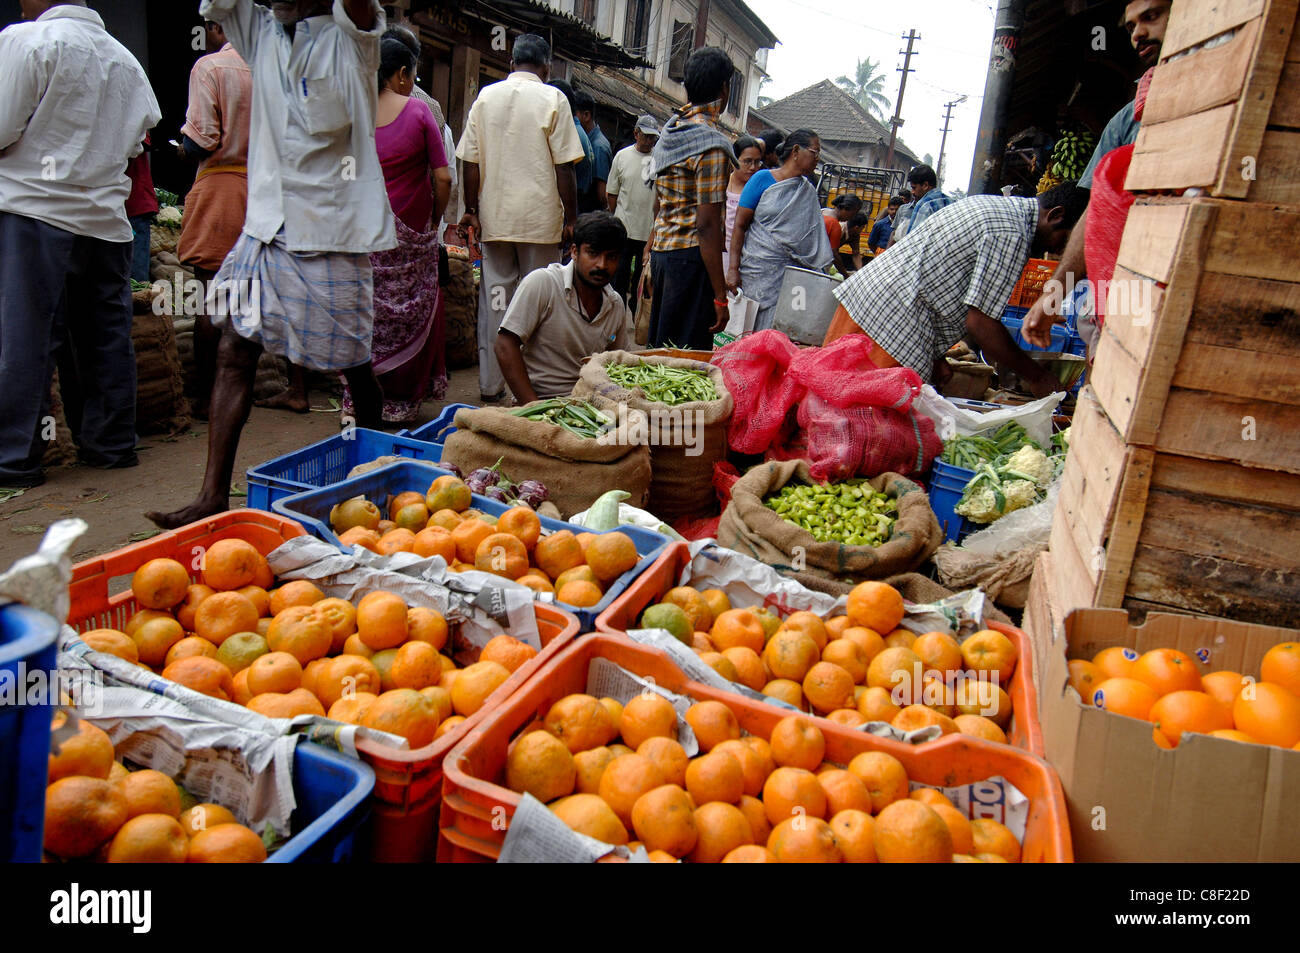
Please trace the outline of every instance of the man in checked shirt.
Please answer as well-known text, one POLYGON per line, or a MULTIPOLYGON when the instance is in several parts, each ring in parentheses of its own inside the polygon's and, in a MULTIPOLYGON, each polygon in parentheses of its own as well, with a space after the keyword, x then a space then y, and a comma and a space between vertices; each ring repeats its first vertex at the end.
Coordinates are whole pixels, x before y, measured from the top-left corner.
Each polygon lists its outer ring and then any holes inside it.
POLYGON ((834 293, 840 304, 823 344, 827 345, 847 333, 864 333, 874 345, 868 358, 875 367, 911 366, 926 382, 942 383, 948 374, 945 352, 969 331, 981 351, 994 362, 1012 369, 1037 398, 1061 389, 1057 378, 1017 346, 999 319, 1029 258, 1045 252, 1060 254, 1087 202, 1087 194, 1068 182, 1034 198, 975 195, 936 212, 890 250, 847 279, 834 293))

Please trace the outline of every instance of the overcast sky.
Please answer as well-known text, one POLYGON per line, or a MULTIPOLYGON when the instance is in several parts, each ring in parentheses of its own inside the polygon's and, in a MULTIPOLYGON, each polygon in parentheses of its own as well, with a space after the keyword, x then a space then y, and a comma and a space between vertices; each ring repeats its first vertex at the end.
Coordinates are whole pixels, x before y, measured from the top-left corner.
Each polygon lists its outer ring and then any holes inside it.
POLYGON ((953 109, 943 173, 947 187, 965 189, 969 182, 994 23, 993 0, 907 0, 901 3, 852 3, 845 0, 746 0, 747 4, 774 32, 781 42, 769 55, 768 70, 773 80, 761 92, 777 100, 824 79, 853 74, 858 58, 881 61, 891 108, 896 100, 903 59, 899 52, 907 47, 902 37, 911 28, 920 34, 904 99, 900 137, 918 157, 929 153, 938 161, 945 103, 966 95, 969 99, 953 109))

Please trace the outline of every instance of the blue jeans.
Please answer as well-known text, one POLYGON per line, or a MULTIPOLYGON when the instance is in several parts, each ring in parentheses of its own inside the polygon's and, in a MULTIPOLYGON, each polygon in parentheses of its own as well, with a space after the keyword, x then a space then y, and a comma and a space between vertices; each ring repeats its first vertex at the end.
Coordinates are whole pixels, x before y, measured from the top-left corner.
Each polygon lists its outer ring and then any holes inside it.
POLYGON ((132 217, 130 221, 134 234, 134 238, 130 278, 135 281, 146 282, 150 281, 150 270, 151 226, 156 216, 153 212, 148 214, 132 217))

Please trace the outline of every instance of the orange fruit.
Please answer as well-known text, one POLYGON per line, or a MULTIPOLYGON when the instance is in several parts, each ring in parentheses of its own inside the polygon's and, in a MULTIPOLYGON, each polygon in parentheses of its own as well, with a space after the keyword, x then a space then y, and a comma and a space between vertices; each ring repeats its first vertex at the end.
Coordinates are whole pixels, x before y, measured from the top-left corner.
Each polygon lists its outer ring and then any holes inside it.
POLYGON ((865 679, 869 663, 861 647, 854 641, 847 639, 837 639, 828 643, 821 654, 821 662, 835 665, 847 672, 855 684, 862 683, 865 679))
POLYGON ((911 646, 912 651, 920 657, 927 671, 934 671, 945 674, 961 671, 964 663, 960 644, 952 636, 942 632, 928 632, 919 636, 911 646))
POLYGON ((803 697, 801 683, 788 679, 772 679, 760 690, 763 694, 780 700, 800 710, 807 710, 803 697))
POLYGON ((399 595, 383 590, 378 590, 366 594, 357 604, 357 633, 364 644, 373 650, 378 651, 397 647, 408 639, 407 605, 399 595))
MULTIPOLYGON (((108 777, 115 759, 114 746, 107 733, 85 719, 78 721, 78 733, 63 741, 56 752, 48 756, 47 784, 67 777, 77 775, 104 780, 108 777)), ((60 727, 67 719, 60 713, 54 720, 54 728, 60 727)))
MULTIPOLYGON (((492 661, 480 661, 469 666, 459 672, 450 689, 453 708, 456 713, 467 717, 477 712, 494 692, 509 679, 510 673, 504 666, 492 661)), ((394 663, 394 675, 396 671, 397 659, 394 663)))
POLYGON ((1194 660, 1188 654, 1172 649, 1162 648, 1145 652, 1133 665, 1129 676, 1148 685, 1160 696, 1180 691, 1199 691, 1201 687, 1201 676, 1194 660))
POLYGON ((234 591, 219 591, 200 602, 195 612, 195 634, 218 646, 228 637, 239 632, 255 631, 260 615, 254 603, 246 596, 234 591))
MULTIPOLYGON (((690 760, 681 744, 673 738, 662 736, 651 736, 646 738, 636 747, 636 753, 652 761, 659 769, 666 783, 684 787, 686 783, 686 772, 690 760)), ((626 707, 623 719, 626 721, 626 707)))
POLYGON ((443 720, 438 727, 435 734, 435 740, 440 739, 453 731, 466 720, 463 716, 453 715, 443 720))
POLYGON ((931 669, 924 678, 920 703, 948 717, 953 717, 958 713, 957 706, 957 694, 955 688, 944 681, 942 676, 931 669))
POLYGON ((719 801, 731 804, 736 804, 745 793, 745 777, 742 765, 736 757, 725 751, 715 750, 689 761, 686 771, 686 789, 697 805, 713 801, 719 801))
POLYGON ((877 861, 874 843, 874 820, 865 810, 851 809, 844 809, 833 814, 829 822, 832 833, 846 863, 873 863, 877 861))
POLYGON ((456 558, 456 545, 450 531, 440 526, 430 525, 416 533, 412 542, 411 551, 418 556, 425 557, 439 556, 449 564, 456 558))
POLYGON ((379 532, 360 526, 354 526, 338 536, 339 541, 346 550, 354 546, 359 546, 373 552, 378 552, 380 537, 379 532))
POLYGON ((911 649, 917 639, 917 634, 908 629, 899 627, 884 636, 884 643, 887 648, 898 647, 911 649))
POLYGON ((774 855, 764 846, 753 845, 744 845, 733 849, 722 859, 721 863, 779 863, 774 855))
POLYGON ((761 756, 758 751, 739 738, 721 742, 709 754, 721 752, 731 755, 740 764, 744 781, 743 794, 753 796, 759 795, 767 777, 775 768, 775 764, 761 756))
POLYGON ((372 657, 376 653, 361 641, 359 636, 355 633, 346 639, 343 648, 342 654, 351 655, 357 655, 368 658, 372 657))
POLYGON ((327 711, 327 717, 332 720, 359 725, 370 705, 379 697, 371 692, 358 692, 353 695, 346 697, 341 697, 330 706, 327 711))
MULTIPOLYGON (((958 714, 978 715, 989 718, 999 726, 1005 728, 1013 713, 1013 707, 1010 697, 1003 688, 989 681, 978 678, 969 678, 958 682, 953 694, 953 700, 958 714)), ((1090 702, 1091 696, 1085 702, 1090 702)))
POLYGON ((444 509, 433 512, 429 519, 427 527, 436 527, 445 529, 449 532, 466 520, 457 511, 449 509, 444 509))
POLYGON ((562 798, 550 805, 551 811, 573 830, 607 844, 624 845, 628 840, 627 830, 611 807, 597 795, 579 793, 562 798))
POLYGON ((965 815, 949 803, 927 805, 943 820, 949 831, 952 842, 952 848, 954 852, 968 854, 973 852, 973 836, 970 821, 965 815))
POLYGON ((325 598, 312 605, 313 612, 318 616, 329 630, 331 637, 331 655, 343 652, 348 638, 356 632, 356 609, 349 601, 339 598, 325 598))
POLYGON ((1104 678, 1130 677, 1133 665, 1139 659, 1139 653, 1130 648, 1122 646, 1113 646, 1100 651, 1093 657, 1092 662, 1102 671, 1104 678))
POLYGON ((701 652, 700 656, 701 660, 712 668, 725 679, 732 682, 739 682, 739 675, 731 660, 716 652, 701 652))
POLYGON ((452 539, 456 547, 456 557, 461 562, 473 564, 477 550, 483 540, 494 534, 495 528, 484 521, 476 518, 470 518, 463 521, 451 529, 452 539))
POLYGON ((118 785, 127 801, 128 818, 144 814, 162 814, 177 818, 181 810, 181 801, 179 789, 171 778, 157 770, 149 769, 129 773, 118 785))
POLYGON ((531 731, 511 746, 506 763, 506 785, 513 791, 529 793, 545 803, 573 793, 577 775, 574 757, 558 739, 546 731, 531 731))
POLYGON ((520 577, 515 581, 539 593, 554 593, 554 587, 548 579, 538 570, 531 570, 520 577))
POLYGON ((1233 728, 1232 709, 1203 691, 1179 690, 1160 697, 1151 707, 1148 717, 1174 747, 1178 744, 1184 731, 1204 734, 1213 731, 1233 728))
POLYGON ((1119 714, 1144 720, 1148 718, 1149 711, 1159 697, 1155 691, 1145 683, 1132 678, 1109 678, 1097 687, 1091 699, 1085 701, 1099 708, 1119 714))
POLYGON ((248 667, 246 667, 235 673, 232 679, 232 685, 231 702, 245 707, 248 701, 254 696, 247 686, 248 667))
POLYGON ((729 599, 723 591, 715 588, 699 591, 711 611, 715 621, 724 612, 730 610, 732 606, 729 599))
POLYGON ((697 835, 696 844, 687 858, 694 863, 719 863, 735 849, 753 844, 753 834, 749 823, 745 816, 734 804, 718 802, 703 803, 694 812, 697 835))
POLYGON ((823 717, 836 724, 852 728, 866 723, 866 719, 856 709, 850 708, 834 710, 823 717))
POLYGON ((839 709, 852 708, 854 704, 853 696, 854 680, 851 674, 845 669, 830 662, 822 661, 812 666, 804 678, 802 685, 804 695, 817 711, 824 714, 839 709))
POLYGON ((201 583, 191 584, 187 589, 184 600, 175 607, 175 617, 186 631, 193 631, 194 625, 194 617, 198 604, 207 597, 213 594, 216 590, 211 587, 201 583))
POLYGON ((81 639, 94 650, 113 655, 133 664, 139 663, 139 652, 135 641, 125 633, 114 629, 96 629, 80 634, 81 639))
POLYGON ((708 636, 703 633, 696 632, 692 634, 692 640, 691 645, 692 649, 698 653, 715 652, 716 648, 708 636))
POLYGON ((711 629, 715 620, 707 602, 699 591, 689 586, 680 586, 667 590, 661 602, 679 606, 687 615, 696 631, 708 633, 711 629))
POLYGON ((161 677, 181 684, 194 691, 220 700, 229 701, 233 695, 233 684, 231 671, 225 664, 213 658, 200 655, 180 659, 163 669, 161 677))
POLYGON ((267 693, 288 693, 301 686, 303 669, 301 664, 296 657, 286 652, 270 652, 254 660, 247 668, 246 685, 252 695, 267 693))
POLYGON ((831 816, 850 809, 869 813, 872 807, 870 795, 863 781, 856 775, 844 769, 834 768, 817 774, 817 780, 826 795, 827 811, 831 816))
POLYGON ((788 679, 801 683, 813 665, 819 661, 820 655, 816 642, 805 633, 797 630, 782 628, 767 643, 761 656, 774 677, 788 679))
POLYGON ((748 648, 757 654, 763 651, 766 641, 764 630, 757 616, 750 609, 728 609, 717 616, 709 632, 711 642, 722 651, 735 647, 748 648))
POLYGON ((1260 681, 1281 686, 1293 695, 1300 696, 1300 642, 1291 641, 1277 644, 1265 653, 1260 666, 1260 681))
POLYGON ((106 858, 108 863, 185 863, 189 848, 189 839, 175 816, 162 813, 144 813, 127 820, 108 843, 106 858))
POLYGON ((1086 660, 1077 659, 1068 661, 1069 685, 1075 689, 1083 700, 1090 700, 1094 690, 1106 677, 1098 665, 1086 660))
POLYGON ((884 583, 871 581, 859 584, 849 593, 846 610, 851 625, 869 628, 879 633, 889 633, 897 627, 904 614, 903 599, 896 589, 884 583))
POLYGON ((632 810, 632 824, 637 837, 648 850, 661 850, 677 858, 687 856, 694 847, 699 835, 694 813, 695 809, 687 792, 677 785, 665 784, 642 795, 635 803, 632 810))
POLYGON ((318 698, 306 689, 300 688, 287 693, 267 693, 256 695, 248 701, 246 707, 269 718, 289 719, 303 715, 315 715, 324 716, 326 713, 318 698))
POLYGON ((163 664, 170 648, 186 636, 178 621, 168 616, 158 618, 151 618, 139 625, 133 633, 129 633, 136 644, 139 662, 151 667, 157 667, 163 664))
POLYGON ((952 837, 947 823, 932 807, 915 800, 905 798, 886 805, 875 818, 873 842, 879 861, 886 863, 909 862, 913 863, 950 862, 954 851, 952 837))
MULTIPOLYGON (((572 755, 576 773, 575 790, 579 793, 597 794, 599 788, 600 778, 608 765, 616 756, 607 746, 600 746, 572 755)), ((564 747, 556 738, 543 728, 543 733, 547 734, 564 747)), ((686 757, 683 751, 683 763, 686 757)))
POLYGON ((189 840, 188 863, 260 863, 265 861, 267 854, 261 838, 249 828, 237 823, 224 823, 210 827, 193 835, 189 840))
POLYGON ((202 581, 216 590, 233 590, 256 583, 263 558, 256 548, 246 541, 237 539, 224 539, 211 544, 202 555, 201 567, 202 581))
POLYGON ((686 712, 684 718, 694 731, 702 752, 707 752, 721 742, 728 739, 736 739, 740 737, 740 728, 735 714, 723 703, 716 701, 695 702, 686 712))
POLYGON ((314 606, 292 606, 276 615, 267 631, 267 643, 272 652, 285 652, 291 654, 304 666, 310 662, 324 657, 330 652, 333 642, 332 630, 323 616, 316 612, 314 606))
MULTIPOLYGON (((441 678, 442 668, 439 652, 430 644, 423 642, 408 642, 397 649, 389 674, 394 687, 420 689, 437 684, 441 678)), ((366 688, 372 691, 379 686, 379 676, 372 664, 364 660, 356 660, 355 664, 359 664, 374 673, 375 688, 366 688)))
POLYGON ((830 824, 818 817, 804 817, 796 816, 787 818, 776 824, 768 838, 767 847, 779 863, 843 863, 843 855, 830 824))
POLYGON ((868 687, 857 700, 857 709, 867 721, 878 721, 891 722, 901 709, 899 705, 895 704, 888 690, 882 687, 868 687))
POLYGON ((953 720, 959 733, 1003 744, 1007 743, 1007 736, 996 723, 983 716, 968 714, 959 714, 953 720))
POLYGON ((311 606, 317 604, 325 599, 324 593, 311 582, 304 580, 292 580, 273 590, 269 594, 269 607, 271 616, 277 616, 286 609, 296 606, 311 606))
POLYGON ((146 561, 132 576, 131 589, 138 605, 144 608, 159 610, 169 609, 179 604, 185 599, 190 583, 189 573, 181 563, 169 558, 159 558, 146 561))
MULTIPOLYGON (((570 582, 579 581, 585 581, 600 588, 599 582, 593 570, 589 566, 581 565, 564 571, 557 576, 554 581, 554 587, 557 591, 570 582)), ((540 573, 540 569, 532 571, 540 573)))
POLYGON ((975 856, 986 854, 993 854, 1011 863, 1019 863, 1021 856, 1021 846, 1011 831, 1001 823, 989 818, 977 818, 970 821, 975 856))
POLYGON ((619 531, 611 531, 595 535, 584 551, 587 564, 592 568, 601 584, 606 586, 636 566, 640 557, 631 538, 619 531))
POLYGON ((83 776, 68 776, 55 781, 47 787, 45 793, 44 848, 60 858, 74 858, 88 856, 112 837, 128 819, 126 798, 119 788, 102 779, 83 776))
POLYGON ((1246 733, 1264 744, 1290 748, 1300 742, 1300 699, 1280 686, 1266 682, 1261 682, 1244 687, 1233 704, 1232 711, 1235 728, 1246 733))
POLYGON ((406 738, 412 750, 424 747, 433 742, 438 726, 438 712, 429 698, 412 689, 398 688, 381 694, 367 709, 362 719, 362 725, 375 730, 384 731, 406 738))
POLYGON ((664 697, 652 692, 644 691, 631 698, 624 706, 619 726, 624 742, 637 750, 650 738, 659 737, 676 740, 677 736, 677 714, 671 703, 664 697))
POLYGON ((825 648, 829 641, 829 637, 822 619, 811 611, 801 610, 792 613, 783 620, 781 628, 790 631, 799 631, 810 637, 816 645, 819 653, 825 648))
POLYGON ((476 569, 515 580, 529 569, 528 553, 524 545, 516 536, 501 532, 493 532, 482 539, 475 550, 474 561, 476 569))
POLYGON ((722 656, 730 661, 736 672, 735 681, 755 691, 761 691, 767 681, 766 673, 760 656, 752 649, 740 646, 733 646, 722 651, 722 656))
POLYGON ((553 580, 566 570, 580 565, 585 562, 580 545, 572 532, 564 529, 539 539, 534 550, 534 563, 553 580))
POLYGON ((211 658, 218 658, 218 647, 205 639, 197 636, 190 636, 180 640, 169 648, 164 660, 164 667, 182 659, 194 656, 203 656, 211 658))
POLYGON ((563 603, 581 608, 590 608, 600 602, 603 597, 601 590, 594 584, 584 581, 570 581, 559 587, 556 591, 556 600, 563 603))
MULTIPOLYGON (((600 777, 597 793, 614 811, 625 827, 631 824, 633 806, 642 795, 666 783, 663 773, 655 762, 647 757, 633 753, 615 757, 606 766, 600 777)), ((687 775, 689 780, 691 770, 688 766, 687 775)))
POLYGON ((138 630, 149 621, 158 620, 176 620, 170 612, 150 609, 142 609, 133 613, 121 630, 134 639, 138 630))
POLYGON ((824 621, 828 639, 832 641, 843 637, 844 632, 851 627, 851 623, 846 615, 838 615, 825 620, 824 621))
POLYGON ((921 693, 924 664, 918 655, 910 649, 902 647, 889 647, 878 654, 869 665, 866 680, 868 687, 878 687, 887 690, 895 704, 906 705, 918 701, 921 693))
POLYGON ((928 706, 916 704, 903 707, 891 722, 892 726, 901 731, 909 732, 936 725, 940 727, 943 734, 957 733, 958 729, 954 721, 946 715, 928 706))
POLYGON ((457 512, 464 512, 474 504, 471 492, 465 483, 453 474, 435 478, 426 494, 425 502, 428 509, 435 512, 444 509, 450 509, 457 512))
POLYGON ((447 643, 449 632, 445 618, 436 610, 424 607, 412 607, 406 612, 407 634, 408 641, 430 644, 436 651, 440 651, 447 643))
POLYGON ((825 818, 827 811, 826 795, 817 778, 812 772, 799 768, 779 767, 769 775, 764 785, 761 799, 768 819, 775 826, 784 820, 802 814, 809 818, 825 818))
POLYGON ((311 660, 302 668, 302 675, 299 687, 303 688, 314 695, 318 695, 319 681, 326 668, 332 664, 333 659, 327 658, 311 660))
POLYGON ((179 815, 179 822, 187 837, 191 837, 203 830, 224 823, 238 823, 238 819, 225 807, 209 802, 205 802, 197 804, 179 815))
POLYGON ((498 517, 497 531, 515 536, 524 546, 529 553, 533 551, 540 537, 541 527, 540 519, 532 509, 526 506, 516 506, 507 510, 498 517))
POLYGON ((849 763, 848 770, 863 781, 871 798, 873 814, 879 814, 884 807, 898 800, 908 798, 909 788, 907 775, 901 761, 884 752, 871 751, 858 754, 849 763))
POLYGON ((911 790, 910 798, 933 806, 943 804, 951 807, 955 806, 943 793, 933 788, 922 787, 911 790))
POLYGON ((390 502, 388 511, 391 519, 396 520, 397 514, 406 507, 414 504, 418 504, 422 506, 425 504, 425 495, 419 493, 414 491, 405 491, 394 496, 390 502))
POLYGON ((975 633, 961 643, 961 653, 967 670, 978 672, 986 672, 997 675, 997 684, 1004 686, 1008 685, 1017 663, 1018 651, 1015 645, 1007 636, 992 630, 983 630, 975 633))
POLYGON ((420 693, 432 702, 440 722, 454 713, 449 690, 437 685, 419 689, 420 693))
POLYGON ((1231 708, 1242 688, 1247 682, 1242 674, 1231 671, 1221 670, 1204 675, 1201 680, 1201 690, 1210 695, 1231 708))
POLYGON ((593 696, 579 693, 569 695, 553 704, 543 719, 547 729, 564 743, 573 754, 607 744, 616 737, 616 730, 612 723, 607 709, 593 696))
POLYGON ((1213 737, 1245 743, 1259 743, 1258 740, 1249 735, 1244 732, 1234 729, 1220 729, 1209 732, 1208 734, 1213 737))
POLYGON ((512 673, 538 654, 536 649, 506 634, 493 637, 483 648, 480 655, 480 661, 495 661, 512 673))
MULTIPOLYGON (((338 701, 352 697, 359 693, 381 694, 381 676, 369 660, 356 656, 340 656, 333 659, 325 659, 316 678, 313 693, 320 699, 322 706, 328 710, 338 701)), ((405 684, 399 687, 420 688, 424 685, 405 684)))
POLYGON ((820 765, 825 755, 825 739, 821 730, 806 717, 792 715, 784 718, 773 727, 769 743, 772 759, 777 766, 794 767, 812 771, 820 765))
POLYGON ((264 589, 255 585, 248 585, 235 590, 250 600, 254 605, 260 618, 269 615, 269 593, 264 589))
POLYGON ((770 835, 773 826, 768 818, 762 801, 757 796, 744 795, 737 806, 749 823, 755 843, 766 843, 770 835))
MULTIPOLYGON (((606 709, 617 736, 620 730, 620 723, 623 710, 623 705, 615 699, 611 697, 602 697, 599 700, 606 709)), ((632 750, 629 745, 629 752, 632 750)))

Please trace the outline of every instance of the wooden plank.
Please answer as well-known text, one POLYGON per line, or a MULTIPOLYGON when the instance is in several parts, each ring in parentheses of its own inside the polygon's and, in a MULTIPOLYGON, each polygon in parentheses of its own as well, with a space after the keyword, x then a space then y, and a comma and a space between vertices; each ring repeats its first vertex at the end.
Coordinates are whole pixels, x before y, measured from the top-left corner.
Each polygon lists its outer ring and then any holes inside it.
MULTIPOLYGON (((1185 337, 1185 342, 1291 356, 1300 360, 1300 283, 1271 281, 1207 273, 1202 276, 1185 337)), ((1106 324, 1110 328, 1111 320, 1108 315, 1106 324)))
MULTIPOLYGON (((1270 127, 1300 128, 1300 62, 1286 62, 1282 71, 1269 120, 1270 127)), ((1300 31, 1296 31, 1296 37, 1300 37, 1300 31)), ((1293 49, 1297 45, 1293 38, 1293 49)))
POLYGON ((1144 363, 1149 352, 1155 324, 1163 303, 1164 290, 1154 281, 1117 266, 1107 293, 1105 316, 1105 327, 1114 334, 1126 351, 1144 363))
POLYGON ((1266 0, 1202 0, 1172 7, 1164 41, 1162 45, 1162 62, 1179 53, 1252 19, 1263 15, 1268 4, 1266 0))
POLYGON ((1196 556, 1209 556, 1257 566, 1261 569, 1300 573, 1300 513, 1182 493, 1154 490, 1149 493, 1146 503, 1146 519, 1141 540, 1143 545, 1184 552, 1196 556))
POLYGON ((1300 574, 1288 572, 1263 572, 1257 567, 1209 556, 1198 556, 1142 544, 1135 554, 1125 606, 1135 603, 1148 603, 1141 608, 1154 610, 1162 607, 1255 623, 1293 627, 1300 626, 1300 601, 1295 600, 1295 593, 1300 590, 1300 574))
POLYGON ((1297 280, 1295 243, 1300 231, 1300 208, 1283 209, 1257 203, 1201 200, 1216 209, 1215 222, 1205 249, 1204 271, 1288 282, 1297 280))
POLYGON ((1137 137, 1125 185, 1128 191, 1145 191, 1197 187, 1209 189, 1217 186, 1220 180, 1225 147, 1231 140, 1238 106, 1234 103, 1184 117, 1156 124, 1143 123, 1137 137))
POLYGON ((1238 101, 1242 96, 1255 58, 1262 20, 1257 18, 1244 24, 1228 43, 1211 49, 1200 51, 1173 61, 1161 63, 1153 75, 1142 117, 1143 124, 1160 123, 1238 101))
POLYGON ((1098 605, 1119 605, 1126 588, 1131 573, 1134 553, 1144 526, 1150 477, 1153 467, 1154 451, 1130 447, 1117 499, 1106 552, 1106 560, 1098 586, 1098 605))
POLYGON ((1188 342, 1181 353, 1171 386, 1286 404, 1300 404, 1300 362, 1295 355, 1215 346, 1188 342))
POLYGON ((1121 434, 1127 434, 1136 408, 1136 396, 1142 368, 1136 359, 1128 353, 1108 329, 1103 328, 1098 345, 1093 366, 1089 376, 1089 384, 1106 414, 1121 434))
POLYGON ((1250 187, 1245 197, 1252 202, 1262 202, 1289 205, 1300 205, 1300 131, 1284 130, 1270 128, 1265 132, 1258 156, 1255 181, 1249 183, 1250 187))
POLYGON ((1071 609, 1093 606, 1095 597, 1095 572, 1090 570, 1091 559, 1086 560, 1079 554, 1066 519, 1058 508, 1053 524, 1049 545, 1056 571, 1051 579, 1052 601, 1058 607, 1063 618, 1071 609))
POLYGON ((1240 466, 1232 463, 1161 453, 1157 453, 1151 483, 1153 489, 1176 491, 1269 506, 1274 508, 1300 511, 1300 476, 1281 472, 1240 466))
POLYGON ((1292 405, 1178 389, 1170 390, 1155 449, 1209 459, 1222 459, 1271 470, 1300 473, 1300 408, 1292 405))
POLYGON ((1159 203, 1140 200, 1133 205, 1126 221, 1116 264, 1131 273, 1152 279, 1163 284, 1168 282, 1172 273, 1177 249, 1191 213, 1193 202, 1159 203))

